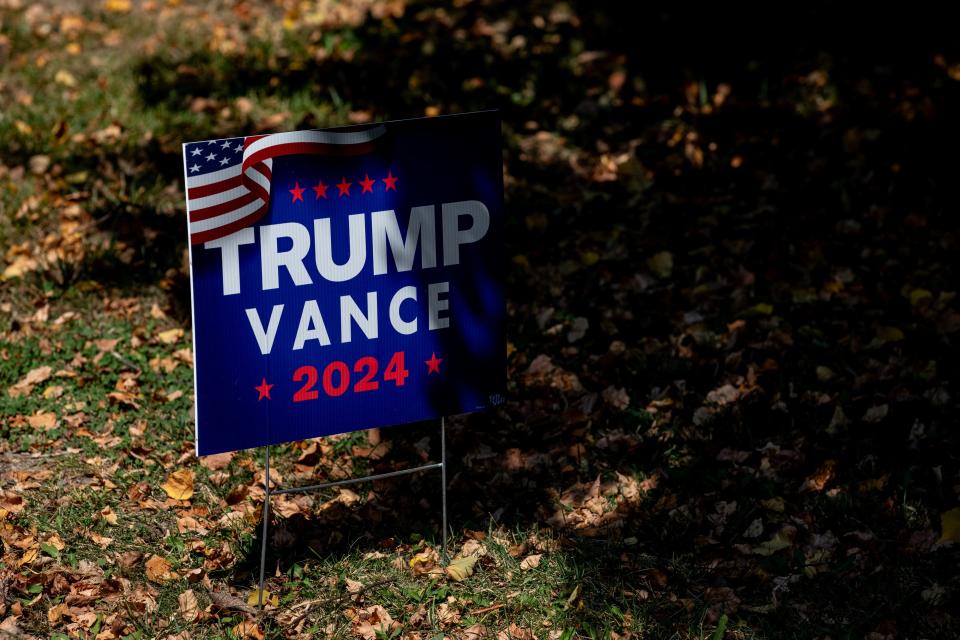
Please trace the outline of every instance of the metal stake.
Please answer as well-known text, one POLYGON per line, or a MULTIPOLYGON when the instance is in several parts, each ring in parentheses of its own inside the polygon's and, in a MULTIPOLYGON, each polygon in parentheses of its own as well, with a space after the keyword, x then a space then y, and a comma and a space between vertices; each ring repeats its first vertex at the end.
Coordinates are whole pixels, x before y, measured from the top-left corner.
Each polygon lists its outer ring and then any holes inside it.
POLYGON ((269 471, 270 451, 269 446, 265 446, 265 493, 263 513, 262 536, 258 598, 258 606, 262 611, 263 607, 264 576, 267 542, 269 514, 270 492, 270 483, 269 471))
POLYGON ((445 424, 445 417, 441 417, 441 462, 428 464, 413 468, 356 478, 300 487, 279 488, 274 491, 270 491, 270 453, 269 446, 264 447, 265 459, 264 466, 265 470, 263 517, 258 598, 258 606, 262 611, 264 604, 264 592, 265 568, 268 532, 270 500, 271 494, 297 493, 395 477, 440 468, 442 478, 442 557, 444 562, 448 561, 447 546, 448 535, 446 490, 447 480, 445 424))
POLYGON ((446 473, 447 469, 446 460, 445 427, 445 417, 441 417, 441 465, 442 487, 442 525, 443 529, 442 538, 442 549, 444 562, 448 562, 447 547, 447 502, 446 498, 447 488, 447 480, 446 473))

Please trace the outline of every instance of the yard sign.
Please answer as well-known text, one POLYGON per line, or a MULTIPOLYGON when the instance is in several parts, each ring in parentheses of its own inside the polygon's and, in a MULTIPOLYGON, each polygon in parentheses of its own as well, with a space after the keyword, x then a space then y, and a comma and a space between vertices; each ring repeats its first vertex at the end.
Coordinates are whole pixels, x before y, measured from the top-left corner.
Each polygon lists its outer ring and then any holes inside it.
POLYGON ((497 113, 485 112, 437 118, 196 142, 183 145, 189 228, 193 319, 197 454, 203 455, 475 411, 501 402, 505 383, 504 304, 501 244, 503 217, 500 124, 497 113))

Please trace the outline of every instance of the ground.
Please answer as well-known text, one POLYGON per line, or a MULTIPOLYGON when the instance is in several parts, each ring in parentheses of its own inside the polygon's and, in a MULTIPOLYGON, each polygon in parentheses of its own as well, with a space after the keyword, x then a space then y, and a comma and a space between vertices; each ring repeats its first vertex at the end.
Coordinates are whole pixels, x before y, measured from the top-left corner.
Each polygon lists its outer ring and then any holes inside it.
MULTIPOLYGON (((5 251, 0 292, 0 637, 185 638, 941 638, 957 637, 960 477, 956 429, 958 337, 955 118, 960 92, 960 62, 931 35, 919 46, 901 51, 894 40, 868 45, 850 35, 860 15, 827 13, 813 2, 792 19, 797 35, 755 40, 754 22, 718 11, 694 17, 581 3, 380 0, 241 2, 0 0, 0 237, 5 251), (256 610, 264 468, 254 450, 199 459, 193 455, 191 343, 180 146, 183 141, 489 108, 502 110, 508 228, 508 402, 498 411, 448 421, 450 563, 440 557, 440 480, 436 472, 275 500, 269 540, 266 610, 256 610)), ((286 487, 406 468, 440 456, 436 423, 273 446, 271 481, 286 487)))

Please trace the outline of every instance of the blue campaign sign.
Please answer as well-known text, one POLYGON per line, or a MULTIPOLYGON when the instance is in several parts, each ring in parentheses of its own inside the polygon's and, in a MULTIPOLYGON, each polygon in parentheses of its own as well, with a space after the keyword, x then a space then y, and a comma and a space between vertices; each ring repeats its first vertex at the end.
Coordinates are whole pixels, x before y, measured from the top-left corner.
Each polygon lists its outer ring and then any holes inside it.
POLYGON ((197 453, 203 455, 475 411, 500 403, 505 391, 505 311, 501 241, 504 219, 499 117, 494 111, 445 117, 187 143, 183 145, 191 253, 197 453))

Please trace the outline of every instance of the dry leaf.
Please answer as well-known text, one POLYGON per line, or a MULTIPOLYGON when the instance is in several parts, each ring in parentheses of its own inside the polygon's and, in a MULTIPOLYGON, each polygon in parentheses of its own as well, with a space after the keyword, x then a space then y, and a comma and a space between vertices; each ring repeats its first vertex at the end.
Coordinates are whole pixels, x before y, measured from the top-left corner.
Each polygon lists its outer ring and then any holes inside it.
POLYGON ((109 505, 102 509, 100 513, 101 518, 105 521, 112 526, 116 526, 118 523, 118 519, 116 514, 109 505))
POLYGON ((482 640, 488 637, 488 631, 486 627, 481 624, 477 623, 464 629, 461 636, 462 640, 482 640))
POLYGON ((784 549, 791 547, 796 536, 797 530, 791 525, 785 525, 782 529, 775 534, 771 539, 751 549, 752 553, 763 556, 770 556, 784 549))
POLYGON ((165 559, 156 555, 151 555, 147 560, 145 565, 147 578, 152 581, 160 583, 175 579, 177 576, 173 570, 171 564, 165 559))
POLYGON ((192 589, 188 589, 178 596, 179 610, 181 617, 188 623, 193 622, 199 614, 199 606, 195 595, 192 589))
POLYGON ((661 278, 668 278, 671 274, 674 266, 672 253, 666 251, 662 251, 652 256, 647 260, 647 264, 651 271, 661 278))
POLYGON ((192 470, 188 469, 181 469, 174 472, 168 476, 167 481, 160 486, 167 494, 171 498, 175 500, 188 500, 192 497, 194 490, 194 476, 192 470))
POLYGON ((0 508, 7 512, 16 514, 21 512, 25 507, 25 503, 23 497, 10 491, 0 491, 0 508))
POLYGON ((95 532, 90 532, 89 536, 92 541, 103 549, 107 547, 113 542, 113 538, 103 536, 95 532))
POLYGON ((539 566, 543 554, 533 554, 526 557, 520 564, 521 570, 526 571, 533 569, 539 566))
POLYGON ((175 344, 183 337, 184 333, 183 329, 175 328, 160 332, 157 335, 157 340, 163 344, 171 345, 175 344))
POLYGON ((54 81, 68 88, 74 88, 78 84, 76 79, 69 71, 62 69, 56 72, 54 76, 54 81))
POLYGON ((131 11, 131 0, 104 0, 103 6, 106 11, 117 13, 125 13, 131 11))
POLYGON ((53 385, 48 387, 43 391, 43 395, 44 399, 54 399, 58 398, 63 395, 65 390, 63 386, 57 385, 53 385))
POLYGON ((214 471, 222 469, 228 466, 233 457, 233 452, 226 452, 222 453, 204 456, 200 457, 200 464, 206 468, 214 471))
POLYGON ((8 394, 13 398, 28 395, 32 392, 33 387, 49 379, 52 373, 52 368, 49 366, 41 366, 28 372, 24 378, 12 386, 8 388, 8 394))
POLYGON ((941 543, 946 541, 960 542, 960 508, 954 508, 941 514, 941 538, 937 541, 941 543))
MULTIPOLYGON (((264 606, 271 605, 275 607, 279 606, 279 597, 275 594, 271 594, 268 590, 264 589, 263 592, 263 597, 262 601, 264 606)), ((260 597, 259 588, 251 591, 247 599, 247 604, 252 607, 258 607, 260 603, 259 598, 260 597)))
POLYGON ((499 631, 497 635, 497 640, 536 640, 535 634, 529 629, 521 627, 514 623, 511 623, 508 629, 499 631))
POLYGON ((353 632, 365 640, 376 640, 379 634, 388 637, 395 623, 385 608, 379 605, 373 605, 364 609, 357 611, 353 621, 353 632))
POLYGON ((800 489, 801 492, 808 491, 818 492, 823 490, 830 480, 833 478, 837 464, 836 460, 831 459, 825 461, 817 470, 817 471, 806 479, 800 489))
POLYGON ((27 421, 32 428, 37 429, 41 429, 45 431, 53 429, 57 423, 56 415, 48 411, 27 417, 27 421))
POLYGON ((463 580, 470 576, 474 573, 474 567, 479 559, 476 555, 454 559, 445 569, 446 574, 453 580, 458 582, 463 580))
POLYGON ((249 621, 242 621, 232 629, 233 635, 240 640, 248 639, 259 640, 264 640, 264 634, 260 629, 258 625, 249 621))
POLYGON ((411 557, 409 565, 416 575, 420 575, 433 572, 436 568, 435 566, 439 559, 439 556, 435 549, 429 548, 411 557))

